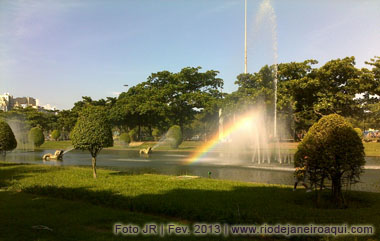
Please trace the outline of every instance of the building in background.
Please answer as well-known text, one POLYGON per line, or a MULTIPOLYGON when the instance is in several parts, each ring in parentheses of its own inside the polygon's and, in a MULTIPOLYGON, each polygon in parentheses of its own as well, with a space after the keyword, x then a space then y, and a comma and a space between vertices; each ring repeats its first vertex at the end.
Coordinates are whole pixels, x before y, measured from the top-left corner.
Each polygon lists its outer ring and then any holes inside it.
POLYGON ((6 112, 12 109, 13 105, 13 96, 12 96, 8 93, 4 93, 6 94, 0 95, 0 110, 4 111, 5 112, 6 112))
POLYGON ((14 98, 13 103, 14 101, 14 104, 12 108, 19 107, 25 108, 28 107, 37 107, 37 103, 35 98, 29 97, 17 97, 19 98, 14 98))
POLYGON ((22 108, 31 107, 36 109, 40 111, 52 110, 56 111, 57 110, 55 106, 52 106, 48 104, 44 106, 40 106, 39 104, 39 100, 32 97, 18 97, 14 98, 13 96, 8 93, 4 93, 6 94, 0 95, 0 111, 2 111, 6 112, 11 110, 15 108, 22 108))

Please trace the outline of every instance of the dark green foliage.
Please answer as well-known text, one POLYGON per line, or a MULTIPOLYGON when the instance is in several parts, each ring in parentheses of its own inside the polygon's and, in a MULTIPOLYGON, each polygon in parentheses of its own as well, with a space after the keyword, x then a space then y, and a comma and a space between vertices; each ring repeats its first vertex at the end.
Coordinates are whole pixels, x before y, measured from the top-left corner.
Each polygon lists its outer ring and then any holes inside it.
POLYGON ((305 137, 299 145, 295 157, 295 166, 300 166, 307 165, 311 184, 315 187, 322 189, 325 184, 326 178, 332 182, 332 194, 337 206, 342 207, 345 203, 342 193, 342 185, 355 183, 359 180, 359 176, 365 163, 364 155, 364 148, 360 138, 352 126, 343 117, 336 114, 331 114, 320 119, 317 123, 312 126, 305 137))
POLYGON ((89 106, 84 108, 81 113, 71 135, 73 145, 76 149, 87 150, 91 152, 92 157, 96 157, 97 153, 103 148, 113 146, 112 132, 103 108, 93 106, 89 106))
POLYGON ((35 147, 39 147, 44 143, 45 139, 42 129, 38 127, 34 127, 29 131, 29 135, 28 136, 30 141, 33 142, 33 143, 35 147))
POLYGON ((180 126, 176 125, 173 125, 168 131, 166 135, 168 142, 173 149, 177 149, 180 144, 181 144, 183 140, 182 133, 180 126))
POLYGON ((96 178, 96 157, 99 152, 105 147, 109 147, 113 146, 113 140, 111 128, 104 108, 99 106, 93 106, 89 105, 82 109, 79 116, 78 120, 71 134, 72 143, 75 149, 88 150, 92 156, 92 160, 93 172, 94 178, 96 178))
POLYGON ((13 132, 9 125, 4 121, 2 120, 0 120, 0 152, 3 152, 10 151, 16 148, 17 146, 17 142, 13 132))
POLYGON ((131 143, 130 142, 131 140, 129 134, 127 133, 122 133, 119 137, 120 141, 121 141, 125 144, 131 143))
POLYGON ((131 141, 137 141, 138 139, 138 131, 137 129, 133 129, 131 130, 130 130, 128 134, 129 134, 131 141))
POLYGON ((158 141, 160 138, 162 134, 162 133, 158 128, 154 128, 152 132, 152 136, 153 136, 155 141, 158 141))
POLYGON ((60 137, 61 133, 59 130, 53 130, 53 132, 51 134, 52 138, 57 141, 60 137))

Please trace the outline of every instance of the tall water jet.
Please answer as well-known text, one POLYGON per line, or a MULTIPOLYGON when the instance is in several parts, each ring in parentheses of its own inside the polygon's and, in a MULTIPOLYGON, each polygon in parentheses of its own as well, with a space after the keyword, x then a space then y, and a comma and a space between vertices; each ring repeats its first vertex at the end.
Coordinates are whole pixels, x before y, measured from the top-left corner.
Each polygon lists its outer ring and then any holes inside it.
POLYGON ((274 114, 273 131, 273 135, 274 139, 277 139, 277 96, 278 74, 278 50, 277 27, 277 18, 274 9, 271 4, 271 0, 263 0, 260 5, 259 10, 256 16, 255 25, 255 34, 257 34, 259 29, 260 29, 264 20, 269 20, 271 28, 270 27, 271 32, 272 42, 273 57, 274 73, 274 114))

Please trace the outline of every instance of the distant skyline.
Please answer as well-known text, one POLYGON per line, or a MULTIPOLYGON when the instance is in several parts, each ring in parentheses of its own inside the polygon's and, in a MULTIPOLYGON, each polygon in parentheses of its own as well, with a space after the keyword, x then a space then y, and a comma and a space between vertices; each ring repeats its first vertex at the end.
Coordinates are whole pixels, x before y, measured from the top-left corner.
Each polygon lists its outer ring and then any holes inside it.
MULTIPOLYGON (((164 70, 176 72, 187 66, 201 66, 203 71, 211 69, 220 71, 219 77, 224 80, 224 91, 231 92, 238 88, 234 85, 237 75, 244 72, 244 0, 116 0, 112 1, 98 0, 67 0, 63 1, 47 0, 0 0, 0 93, 8 92, 15 96, 31 96, 40 100, 41 105, 49 104, 60 109, 68 109, 83 96, 89 96, 95 99, 116 96, 127 89, 122 85, 133 86, 145 80, 151 73, 164 70)), ((364 62, 380 54, 380 1, 376 0, 272 0, 271 4, 276 12, 278 44, 278 63, 314 59, 319 61, 320 65, 332 59, 356 56, 357 67, 365 67, 364 62)), ((256 72, 263 66, 273 64, 273 58, 270 27, 265 20, 259 29, 255 29, 255 18, 262 1, 248 0, 248 73, 256 72)))

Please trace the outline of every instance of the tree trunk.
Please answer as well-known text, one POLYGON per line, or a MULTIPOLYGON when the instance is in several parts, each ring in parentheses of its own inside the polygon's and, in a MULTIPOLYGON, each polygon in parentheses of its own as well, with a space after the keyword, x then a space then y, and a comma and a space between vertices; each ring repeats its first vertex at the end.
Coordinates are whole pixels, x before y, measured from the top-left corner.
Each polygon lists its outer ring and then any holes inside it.
POLYGON ((96 157, 92 157, 92 164, 93 172, 93 176, 96 180, 97 177, 96 170, 96 157))
POLYGON ((141 143, 142 138, 141 137, 141 127, 139 123, 138 128, 138 139, 141 143))
POLYGON ((336 178, 332 180, 333 190, 333 196, 335 203, 338 208, 342 208, 343 206, 343 198, 341 188, 341 180, 340 178, 336 178))
POLYGON ((317 186, 315 187, 317 198, 317 206, 318 208, 320 203, 321 197, 321 196, 323 189, 324 182, 324 178, 322 177, 319 186, 320 184, 319 189, 319 191, 317 186))

